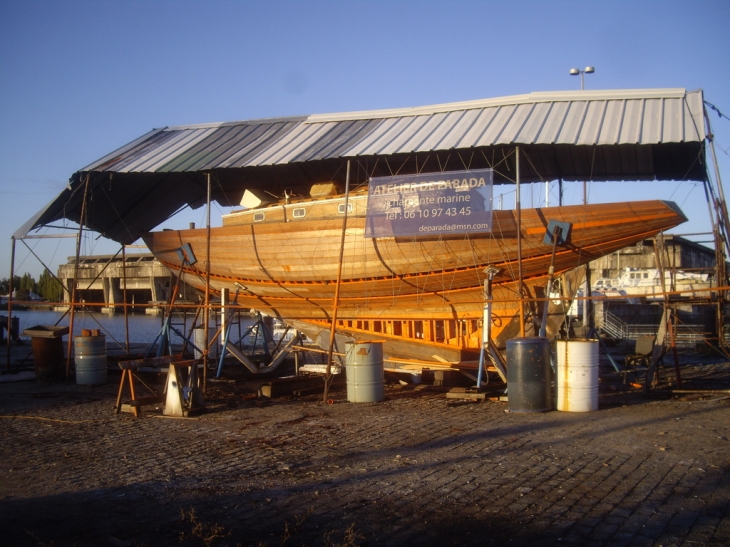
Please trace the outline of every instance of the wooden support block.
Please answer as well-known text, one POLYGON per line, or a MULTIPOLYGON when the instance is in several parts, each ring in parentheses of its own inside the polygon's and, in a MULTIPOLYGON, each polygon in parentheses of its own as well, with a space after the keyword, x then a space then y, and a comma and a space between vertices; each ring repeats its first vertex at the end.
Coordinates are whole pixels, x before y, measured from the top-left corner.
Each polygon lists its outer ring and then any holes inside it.
POLYGON ((445 394, 447 399, 456 399, 479 400, 485 400, 487 396, 483 393, 479 393, 473 392, 474 393, 466 392, 449 392, 445 394))
POLYGON ((453 386, 464 385, 471 382, 458 371, 452 370, 433 370, 434 378, 434 386, 453 386))
POLYGON ((164 395, 154 395, 156 396, 139 397, 130 402, 129 405, 138 407, 162 403, 166 400, 164 395))
POLYGON ((389 369, 384 371, 384 379, 392 381, 402 381, 411 384, 421 384, 421 374, 414 374, 408 371, 404 371, 389 369))
MULTIPOLYGON (((324 376, 294 376, 296 377, 281 378, 270 381, 260 387, 258 395, 272 398, 282 396, 291 395, 298 391, 308 391, 324 387, 324 376)), ((341 378, 342 374, 334 377, 330 387, 338 387, 345 384, 344 378, 341 378)))

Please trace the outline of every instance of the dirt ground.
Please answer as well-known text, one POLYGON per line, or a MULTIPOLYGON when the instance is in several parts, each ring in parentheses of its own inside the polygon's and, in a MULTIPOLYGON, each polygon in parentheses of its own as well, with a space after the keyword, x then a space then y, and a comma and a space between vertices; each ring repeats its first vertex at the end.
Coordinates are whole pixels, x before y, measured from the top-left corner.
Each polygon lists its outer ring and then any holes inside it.
MULTIPOLYGON (((264 399, 255 396, 259 382, 227 369, 223 379, 209 382, 205 413, 196 418, 165 418, 157 407, 146 407, 142 418, 113 411, 120 374, 101 387, 79 386, 72 383, 0 382, 0 529, 4 546, 176 546, 531 545, 631 546, 730 545, 730 398, 724 393, 677 393, 672 369, 662 370, 662 384, 646 396, 602 364, 598 411, 585 413, 554 412, 540 413, 509 412, 507 402, 446 399, 445 388, 428 385, 386 384, 386 400, 379 403, 348 403, 344 388, 331 393, 332 404, 321 403, 321 395, 264 399)), ((684 355, 681 368, 685 389, 730 390, 730 364, 684 355)), ((149 384, 161 387, 164 377, 147 377, 149 384)))

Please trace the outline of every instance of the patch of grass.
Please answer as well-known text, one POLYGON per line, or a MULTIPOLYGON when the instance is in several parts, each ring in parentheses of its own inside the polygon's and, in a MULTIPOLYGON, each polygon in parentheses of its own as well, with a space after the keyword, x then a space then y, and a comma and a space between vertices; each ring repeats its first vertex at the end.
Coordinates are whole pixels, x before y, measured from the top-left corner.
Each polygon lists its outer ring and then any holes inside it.
POLYGON ((324 547, 357 547, 361 544, 359 542, 365 539, 364 536, 357 531, 353 522, 343 533, 341 542, 336 541, 335 539, 337 532, 336 530, 332 530, 324 534, 324 547))
POLYGON ((216 524, 211 524, 200 521, 196 515, 192 506, 188 512, 181 508, 181 520, 185 522, 189 522, 192 526, 190 533, 181 532, 179 536, 180 543, 187 540, 198 540, 202 542, 205 547, 213 547, 218 541, 228 537, 232 534, 232 530, 227 530, 222 525, 216 524))
MULTIPOLYGON (((202 521, 195 513, 195 509, 191 507, 189 512, 181 508, 181 520, 190 524, 192 529, 189 533, 182 532, 178 535, 181 543, 185 542, 196 545, 201 544, 205 547, 228 546, 226 539, 231 537, 233 532, 218 524, 210 524, 202 521)), ((282 534, 273 545, 277 547, 306 546, 297 538, 303 525, 315 511, 310 507, 305 513, 294 515, 293 519, 284 521, 282 534)), ((354 522, 345 530, 331 530, 324 533, 322 545, 326 547, 358 547, 365 538, 356 528, 354 522)), ((259 542, 256 547, 272 547, 266 542, 259 542)), ((53 545, 41 545, 41 547, 53 547, 53 545)), ((234 544, 239 547, 240 543, 234 544)))
MULTIPOLYGON (((294 520, 290 521, 288 520, 284 521, 284 529, 278 543, 278 547, 283 547, 291 543, 299 531, 300 526, 306 521, 313 512, 313 508, 309 508, 304 514, 294 515, 294 520)), ((259 542, 256 547, 269 547, 269 544, 265 542, 259 542)))

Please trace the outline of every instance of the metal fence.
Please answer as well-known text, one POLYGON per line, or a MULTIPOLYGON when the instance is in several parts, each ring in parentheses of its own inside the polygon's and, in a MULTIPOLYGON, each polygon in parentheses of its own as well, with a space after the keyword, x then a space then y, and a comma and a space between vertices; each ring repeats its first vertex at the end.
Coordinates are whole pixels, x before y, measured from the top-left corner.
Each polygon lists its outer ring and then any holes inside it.
MULTIPOLYGON (((596 317, 598 327, 605 333, 616 339, 623 340, 635 340, 644 335, 657 335, 659 324, 629 324, 619 317, 604 309, 603 314, 596 317)), ((676 347, 693 347, 714 337, 712 333, 705 331, 705 326, 698 324, 678 324, 675 334, 676 347)), ((726 325, 723 333, 725 341, 730 341, 730 325, 726 325)))

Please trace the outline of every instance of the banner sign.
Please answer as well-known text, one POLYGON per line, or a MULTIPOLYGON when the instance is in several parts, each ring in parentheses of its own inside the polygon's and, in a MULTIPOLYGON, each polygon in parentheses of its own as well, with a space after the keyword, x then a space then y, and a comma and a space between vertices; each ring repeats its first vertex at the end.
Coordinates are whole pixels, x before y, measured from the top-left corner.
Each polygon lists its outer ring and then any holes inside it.
POLYGON ((365 237, 417 236, 474 232, 489 232, 492 228, 492 199, 493 169, 484 169, 386 177, 374 177, 370 179, 367 210, 365 237))

